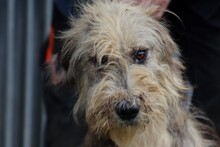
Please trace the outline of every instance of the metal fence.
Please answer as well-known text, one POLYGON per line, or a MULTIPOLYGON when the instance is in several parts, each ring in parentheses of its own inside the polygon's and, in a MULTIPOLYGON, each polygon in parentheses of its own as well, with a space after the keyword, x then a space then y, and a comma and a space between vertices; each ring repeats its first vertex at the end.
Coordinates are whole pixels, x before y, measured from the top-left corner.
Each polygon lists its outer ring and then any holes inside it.
POLYGON ((41 89, 40 71, 39 58, 41 46, 46 39, 49 29, 51 19, 52 7, 52 0, 0 0, 0 147, 43 147, 43 126, 45 119, 43 108, 41 89))

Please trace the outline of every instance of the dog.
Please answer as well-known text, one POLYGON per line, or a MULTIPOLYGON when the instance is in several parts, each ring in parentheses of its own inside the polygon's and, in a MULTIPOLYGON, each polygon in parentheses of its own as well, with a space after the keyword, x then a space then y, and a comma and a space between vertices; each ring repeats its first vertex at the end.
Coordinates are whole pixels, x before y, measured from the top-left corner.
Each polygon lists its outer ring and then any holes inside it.
POLYGON ((60 63, 64 69, 60 81, 71 84, 74 88, 74 92, 78 95, 78 99, 74 107, 74 117, 84 116, 85 120, 88 125, 88 132, 83 143, 82 147, 215 147, 219 146, 215 137, 214 130, 207 125, 200 122, 197 118, 206 118, 195 110, 188 102, 187 94, 190 89, 183 75, 185 69, 180 57, 180 53, 178 47, 171 37, 165 25, 155 16, 159 8, 152 6, 146 7, 130 2, 127 3, 115 0, 96 0, 80 5, 81 11, 78 18, 71 18, 70 23, 70 28, 62 34, 63 45, 59 59, 60 63))

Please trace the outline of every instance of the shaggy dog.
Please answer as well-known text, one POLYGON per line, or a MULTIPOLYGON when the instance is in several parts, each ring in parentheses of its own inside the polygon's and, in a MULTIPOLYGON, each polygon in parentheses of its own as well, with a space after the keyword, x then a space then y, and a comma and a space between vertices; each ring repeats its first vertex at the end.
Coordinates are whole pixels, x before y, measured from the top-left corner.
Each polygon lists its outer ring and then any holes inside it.
POLYGON ((114 0, 98 0, 81 5, 80 17, 71 19, 70 24, 71 28, 63 33, 63 47, 61 52, 60 61, 64 69, 64 73, 61 78, 66 82, 72 84, 79 98, 74 108, 74 116, 84 115, 89 129, 88 133, 82 146, 87 147, 189 147, 218 147, 217 143, 212 139, 214 134, 211 129, 197 120, 197 118, 204 118, 200 114, 193 111, 188 103, 186 94, 189 88, 183 78, 184 67, 180 61, 178 47, 171 38, 165 26, 159 21, 155 17, 157 10, 154 6, 145 7, 132 3, 125 3, 114 0))

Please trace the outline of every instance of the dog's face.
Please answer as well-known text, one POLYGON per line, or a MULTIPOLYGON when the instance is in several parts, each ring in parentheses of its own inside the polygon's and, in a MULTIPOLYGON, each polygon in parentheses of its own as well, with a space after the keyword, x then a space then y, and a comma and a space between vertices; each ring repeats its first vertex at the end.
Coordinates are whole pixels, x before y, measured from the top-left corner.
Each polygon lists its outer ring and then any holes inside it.
POLYGON ((166 129, 168 123, 169 115, 178 106, 181 93, 184 89, 181 74, 182 66, 178 59, 176 46, 170 37, 167 31, 158 21, 154 19, 152 8, 145 9, 140 6, 112 1, 99 1, 84 7, 80 18, 73 20, 71 29, 64 33, 64 46, 62 50, 61 61, 66 70, 66 77, 68 81, 73 81, 79 95, 78 101, 74 109, 76 113, 79 112, 85 112, 87 122, 91 131, 100 135, 109 135, 113 138, 117 138, 120 133, 127 134, 131 136, 138 130, 149 129, 149 131, 156 130, 161 130, 156 128, 166 129))

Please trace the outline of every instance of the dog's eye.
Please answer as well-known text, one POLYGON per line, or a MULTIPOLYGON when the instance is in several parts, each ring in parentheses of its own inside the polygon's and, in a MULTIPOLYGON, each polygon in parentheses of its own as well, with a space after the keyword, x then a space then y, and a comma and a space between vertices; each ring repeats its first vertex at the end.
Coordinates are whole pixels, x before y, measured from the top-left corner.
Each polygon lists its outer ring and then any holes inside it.
POLYGON ((91 57, 90 60, 90 62, 94 63, 92 64, 97 64, 97 60, 96 57, 91 57))
POLYGON ((107 56, 103 56, 101 60, 101 64, 106 64, 108 61, 108 57, 107 56))
POLYGON ((135 52, 134 59, 135 62, 140 64, 144 63, 145 59, 146 61, 147 54, 147 50, 139 50, 135 52))

